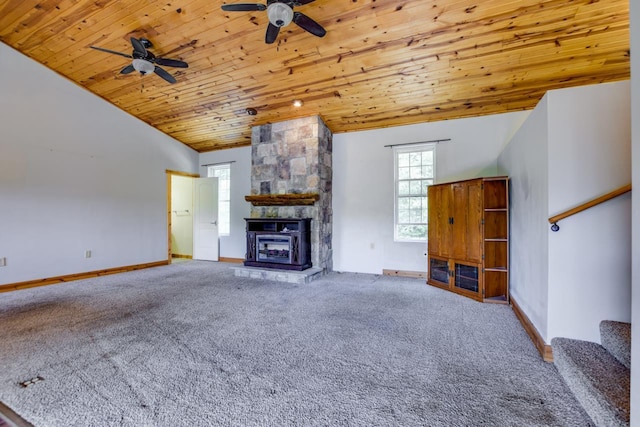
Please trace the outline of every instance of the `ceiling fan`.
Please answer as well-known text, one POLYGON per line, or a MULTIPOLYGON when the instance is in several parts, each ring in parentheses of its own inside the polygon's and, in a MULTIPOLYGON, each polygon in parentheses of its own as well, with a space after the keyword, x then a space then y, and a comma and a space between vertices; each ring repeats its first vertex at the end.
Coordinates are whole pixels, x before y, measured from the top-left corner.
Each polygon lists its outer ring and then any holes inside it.
POLYGON ((288 25, 293 22, 306 31, 318 37, 322 37, 326 34, 326 30, 319 24, 307 16, 299 12, 294 12, 292 7, 308 4, 315 0, 267 0, 267 5, 256 3, 222 4, 222 10, 227 11, 267 11, 269 22, 266 32, 265 38, 265 42, 269 44, 273 43, 277 38, 280 28, 288 25))
POLYGON ((130 40, 133 48, 133 51, 131 55, 95 46, 90 46, 91 48, 108 53, 119 55, 128 58, 132 59, 132 63, 123 68, 120 72, 122 74, 128 74, 134 71, 138 71, 143 75, 154 72, 169 83, 176 83, 176 79, 170 74, 158 65, 173 67, 184 68, 188 67, 187 63, 179 60, 157 57, 146 49, 152 48, 152 43, 148 40, 144 38, 137 39, 131 36, 130 40))

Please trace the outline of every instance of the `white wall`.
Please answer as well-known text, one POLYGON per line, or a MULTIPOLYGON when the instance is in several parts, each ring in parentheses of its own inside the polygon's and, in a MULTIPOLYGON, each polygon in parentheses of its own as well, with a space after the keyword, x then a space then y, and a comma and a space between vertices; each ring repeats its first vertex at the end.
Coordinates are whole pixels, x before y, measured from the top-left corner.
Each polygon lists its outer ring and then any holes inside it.
POLYGON ((631 376, 631 403, 631 426, 640 426, 640 285, 640 199, 637 192, 640 187, 640 55, 640 1, 630 1, 631 39, 631 49, 633 53, 631 58, 632 134, 632 165, 633 181, 632 186, 636 189, 632 193, 633 203, 632 222, 632 258, 633 262, 632 281, 632 365, 631 376))
POLYGON ((510 137, 527 116, 528 112, 513 113, 405 126, 368 131, 337 134, 333 135, 333 236, 334 270, 381 274, 383 269, 426 272, 426 245, 422 243, 396 243, 393 239, 394 215, 393 151, 385 145, 451 138, 449 142, 438 143, 436 150, 436 181, 441 182, 497 175, 497 156, 510 137))
POLYGON ((7 258, 7 266, 0 268, 0 284, 158 261, 167 260, 167 240, 166 169, 197 173, 197 153, 8 47, 0 43, 0 255, 7 258), (85 250, 92 250, 92 258, 84 259, 85 250))
POLYGON ((230 236, 220 236, 220 251, 219 256, 225 258, 235 258, 244 259, 246 250, 245 229, 245 223, 244 218, 250 217, 250 204, 243 198, 250 194, 251 184, 251 147, 240 147, 231 149, 200 153, 200 176, 207 177, 207 167, 202 165, 225 162, 234 162, 230 164, 231 176, 230 229, 230 236))
MULTIPOLYGON (((630 322, 631 274, 631 196, 627 194, 559 222, 560 232, 549 232, 549 325, 546 342, 557 336, 600 342, 599 322, 604 319, 630 322)), ((549 217, 623 186, 631 182, 630 107, 629 81, 586 86, 548 92, 549 118, 549 217)))
POLYGON ((498 158, 499 174, 510 176, 510 294, 536 327, 541 336, 546 336, 547 328, 548 286, 548 227, 547 223, 548 213, 548 159, 547 155, 548 135, 548 115, 547 96, 544 96, 498 158))
POLYGON ((172 254, 193 256, 193 178, 184 176, 172 175, 171 180, 171 244, 172 254))
MULTIPOLYGON (((393 151, 383 145, 451 137, 452 141, 439 144, 437 148, 437 181, 442 182, 496 174, 496 156, 529 113, 519 112, 506 114, 390 128, 333 135, 333 238, 334 270, 374 273, 379 274, 384 268, 411 271, 426 271, 425 245, 413 243, 393 243, 393 151)), ((251 146, 233 149, 200 153, 200 165, 231 161, 231 234, 220 238, 220 257, 245 258, 245 218, 250 215, 250 204, 244 200, 244 196, 250 194, 251 146)), ((200 175, 206 177, 206 167, 201 166, 200 175)))
POLYGON ((548 92, 500 156, 498 162, 500 171, 511 176, 511 261, 510 282, 512 295, 547 343, 556 336, 600 342, 598 323, 604 319, 630 321, 630 246, 630 196, 625 195, 561 221, 559 233, 552 232, 547 221, 549 217, 630 183, 630 142, 629 81, 608 84, 585 86, 548 92))

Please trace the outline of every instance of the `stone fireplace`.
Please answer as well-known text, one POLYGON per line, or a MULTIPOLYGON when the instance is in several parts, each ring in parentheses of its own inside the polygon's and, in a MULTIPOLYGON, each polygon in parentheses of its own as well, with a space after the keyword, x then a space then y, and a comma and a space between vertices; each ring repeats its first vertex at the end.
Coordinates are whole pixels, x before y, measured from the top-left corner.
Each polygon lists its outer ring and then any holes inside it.
POLYGON ((311 259, 313 266, 329 272, 333 269, 332 258, 332 134, 319 116, 314 116, 282 122, 253 127, 252 132, 252 161, 251 194, 245 198, 252 203, 251 218, 311 218, 311 259))

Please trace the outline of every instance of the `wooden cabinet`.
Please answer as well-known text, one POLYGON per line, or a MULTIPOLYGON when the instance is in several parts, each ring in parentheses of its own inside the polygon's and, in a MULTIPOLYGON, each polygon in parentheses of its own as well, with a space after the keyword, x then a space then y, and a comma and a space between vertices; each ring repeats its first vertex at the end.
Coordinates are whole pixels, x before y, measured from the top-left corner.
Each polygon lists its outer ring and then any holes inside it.
POLYGON ((509 242, 508 177, 493 177, 476 179, 429 186, 428 193, 428 277, 427 283, 465 295, 480 301, 508 303, 508 246, 509 242))

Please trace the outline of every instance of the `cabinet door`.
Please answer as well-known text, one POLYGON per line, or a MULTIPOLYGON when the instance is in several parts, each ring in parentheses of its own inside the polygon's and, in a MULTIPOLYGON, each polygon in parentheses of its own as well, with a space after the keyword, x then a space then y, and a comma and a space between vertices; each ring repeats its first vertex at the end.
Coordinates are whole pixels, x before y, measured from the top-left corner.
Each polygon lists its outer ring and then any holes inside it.
POLYGON ((440 204, 440 196, 439 187, 435 186, 430 186, 428 189, 428 195, 427 199, 428 205, 428 233, 427 237, 428 253, 438 255, 440 248, 439 233, 440 235, 438 216, 438 211, 440 204))
POLYGON ((481 295, 482 289, 482 283, 481 268, 479 264, 468 263, 459 261, 453 261, 453 287, 455 291, 470 292, 476 294, 477 297, 481 295))
POLYGON ((434 285, 438 285, 444 287, 450 287, 450 268, 448 259, 430 256, 428 264, 428 283, 434 285))
POLYGON ((452 202, 451 247, 451 257, 479 263, 482 258, 482 180, 475 180, 452 184, 452 202))
POLYGON ((451 236, 450 227, 450 192, 449 185, 438 185, 434 186, 430 186, 428 190, 428 252, 435 255, 445 257, 449 256, 449 248, 451 236))
POLYGON ((451 235, 451 252, 450 256, 457 259, 467 259, 467 232, 468 210, 468 185, 465 183, 455 183, 451 184, 452 200, 450 225, 451 235))
POLYGON ((467 188, 466 248, 466 255, 464 259, 469 261, 478 263, 482 262, 482 229, 483 207, 483 188, 482 179, 477 181, 469 182, 467 188))

